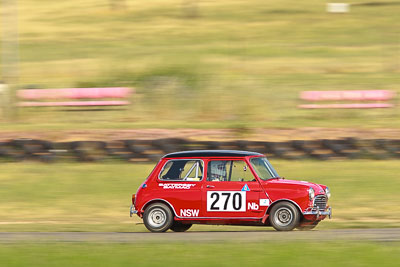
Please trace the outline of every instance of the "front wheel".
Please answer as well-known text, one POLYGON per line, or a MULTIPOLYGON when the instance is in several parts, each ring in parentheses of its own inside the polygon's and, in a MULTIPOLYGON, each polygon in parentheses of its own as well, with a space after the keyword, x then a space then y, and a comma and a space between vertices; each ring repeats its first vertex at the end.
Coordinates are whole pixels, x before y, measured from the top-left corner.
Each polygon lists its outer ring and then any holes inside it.
POLYGON ((289 202, 284 201, 286 202, 280 202, 273 206, 270 213, 270 222, 273 227, 278 231, 290 231, 294 229, 299 223, 300 219, 300 215, 298 210, 295 205, 289 202))
POLYGON ((153 203, 146 208, 144 212, 143 219, 146 228, 152 232, 164 232, 168 230, 171 226, 173 222, 173 215, 169 207, 162 203, 153 203))

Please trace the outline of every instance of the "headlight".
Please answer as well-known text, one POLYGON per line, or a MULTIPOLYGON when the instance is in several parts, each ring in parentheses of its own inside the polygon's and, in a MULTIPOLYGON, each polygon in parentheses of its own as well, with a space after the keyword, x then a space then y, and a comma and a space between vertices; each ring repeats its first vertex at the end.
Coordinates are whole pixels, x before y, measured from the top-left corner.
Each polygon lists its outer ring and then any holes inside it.
POLYGON ((315 192, 313 188, 310 187, 308 190, 309 195, 309 199, 312 200, 313 200, 315 196, 315 192))
POLYGON ((326 195, 328 199, 332 196, 331 195, 330 191, 328 187, 326 187, 325 190, 326 195))

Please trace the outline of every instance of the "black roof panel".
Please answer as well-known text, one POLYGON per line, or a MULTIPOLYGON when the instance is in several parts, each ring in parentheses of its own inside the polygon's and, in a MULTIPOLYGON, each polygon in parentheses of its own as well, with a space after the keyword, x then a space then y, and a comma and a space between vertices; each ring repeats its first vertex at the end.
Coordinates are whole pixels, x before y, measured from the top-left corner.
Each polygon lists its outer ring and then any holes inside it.
POLYGON ((255 152, 244 151, 234 150, 193 150, 191 151, 186 151, 170 153, 164 156, 163 158, 187 157, 235 157, 254 156, 263 156, 265 155, 255 152))

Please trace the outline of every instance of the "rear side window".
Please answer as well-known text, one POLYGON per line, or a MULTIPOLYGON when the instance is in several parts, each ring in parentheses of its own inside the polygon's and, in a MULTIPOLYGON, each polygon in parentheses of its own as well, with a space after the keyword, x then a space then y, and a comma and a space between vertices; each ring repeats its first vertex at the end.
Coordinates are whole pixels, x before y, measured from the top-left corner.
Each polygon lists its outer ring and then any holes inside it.
POLYGON ((189 159, 191 160, 171 160, 166 163, 163 168, 159 176, 160 180, 175 181, 200 181, 203 176, 203 165, 201 160, 195 160, 189 159))

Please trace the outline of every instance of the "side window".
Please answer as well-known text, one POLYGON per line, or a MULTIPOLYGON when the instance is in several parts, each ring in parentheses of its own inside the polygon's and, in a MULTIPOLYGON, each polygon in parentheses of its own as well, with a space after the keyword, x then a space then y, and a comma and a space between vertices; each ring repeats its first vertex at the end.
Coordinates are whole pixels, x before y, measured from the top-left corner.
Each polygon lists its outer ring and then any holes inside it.
POLYGON ((230 166, 227 166, 230 161, 220 161, 214 160, 216 161, 211 161, 208 163, 207 174, 207 180, 210 181, 226 181, 228 180, 227 169, 230 166))
POLYGON ((188 181, 201 181, 203 174, 203 170, 202 161, 198 160, 170 160, 165 164, 163 169, 160 174, 159 178, 162 180, 188 181))
POLYGON ((250 181, 254 180, 254 177, 248 167, 245 161, 232 161, 232 168, 231 181, 250 181))
POLYGON ((256 181, 253 175, 249 169, 245 161, 241 160, 216 160, 208 162, 207 179, 209 181, 256 181))

